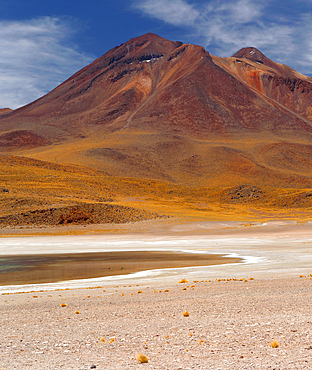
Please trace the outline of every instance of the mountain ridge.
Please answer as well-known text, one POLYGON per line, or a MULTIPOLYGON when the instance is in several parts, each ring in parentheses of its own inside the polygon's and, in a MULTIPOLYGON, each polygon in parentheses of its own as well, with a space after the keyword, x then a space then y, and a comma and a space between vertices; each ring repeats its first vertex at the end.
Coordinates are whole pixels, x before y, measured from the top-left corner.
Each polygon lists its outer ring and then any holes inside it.
POLYGON ((255 48, 244 48, 228 58, 215 57, 200 46, 169 40, 150 33, 130 40, 110 50, 92 63, 76 73, 46 95, 23 107, 0 116, 0 153, 18 155, 46 161, 89 167, 116 176, 150 178, 193 186, 231 186, 246 182, 284 186, 291 183, 297 186, 308 186, 312 180, 302 144, 308 153, 312 144, 312 79, 299 73, 284 65, 272 61, 255 48), (301 153, 297 158, 298 166, 286 156, 288 147, 301 153), (282 165, 275 160, 280 154, 282 165))

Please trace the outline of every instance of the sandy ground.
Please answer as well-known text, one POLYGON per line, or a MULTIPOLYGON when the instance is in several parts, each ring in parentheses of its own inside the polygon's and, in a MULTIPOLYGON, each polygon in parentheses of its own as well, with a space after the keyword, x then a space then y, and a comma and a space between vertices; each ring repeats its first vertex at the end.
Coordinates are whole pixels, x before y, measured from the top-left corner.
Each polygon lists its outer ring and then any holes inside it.
POLYGON ((310 223, 275 222, 267 224, 244 225, 240 224, 202 224, 174 225, 165 233, 154 233, 111 235, 91 235, 63 237, 0 238, 0 255, 28 253, 72 251, 147 250, 183 250, 192 253, 227 253, 245 258, 245 263, 213 266, 149 271, 126 276, 65 282, 57 284, 14 287, 2 287, 0 295, 0 368, 9 369, 129 369, 133 368, 144 369, 312 369, 312 265, 312 232, 310 223), (137 353, 145 353, 150 359, 147 364, 140 364, 135 357, 137 353), (279 342, 279 348, 272 348, 270 344, 274 340, 279 342), (187 318, 181 314, 187 310, 191 314, 187 318), (189 283, 178 283, 182 278, 186 278, 189 283))
POLYGON ((169 284, 156 284, 148 286, 112 286, 93 289, 63 290, 48 292, 13 294, 1 296, 0 311, 0 366, 6 369, 88 369, 92 368, 103 369, 184 369, 312 369, 312 302, 311 289, 312 279, 298 277, 291 278, 263 279, 236 281, 192 282, 180 285, 176 279, 169 284), (137 353, 143 353, 150 358, 148 363, 140 365, 135 357, 137 353), (270 344, 274 339, 279 342, 279 348, 271 348, 270 344), (189 317, 181 315, 188 309, 189 317), (61 303, 66 303, 67 307, 61 307, 61 303))

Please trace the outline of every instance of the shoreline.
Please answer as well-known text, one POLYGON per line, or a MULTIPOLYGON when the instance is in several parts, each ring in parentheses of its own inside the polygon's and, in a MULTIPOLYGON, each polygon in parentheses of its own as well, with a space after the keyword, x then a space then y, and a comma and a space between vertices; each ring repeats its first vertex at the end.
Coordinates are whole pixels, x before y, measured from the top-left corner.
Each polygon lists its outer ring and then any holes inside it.
MULTIPOLYGON (((192 278, 197 275, 198 279, 210 279, 215 275, 227 278, 235 276, 249 276, 268 277, 272 275, 285 276, 295 276, 301 273, 306 274, 310 273, 312 256, 312 229, 310 223, 303 223, 280 221, 273 221, 268 223, 214 222, 196 222, 179 224, 175 223, 157 229, 151 228, 129 233, 74 235, 12 237, 0 239, 0 256, 30 254, 95 253, 109 252, 150 251, 171 252, 204 253, 212 255, 222 255, 242 259, 242 263, 234 263, 206 266, 170 268, 165 269, 147 270, 126 275, 116 275, 112 277, 99 277, 92 279, 71 280, 63 283, 57 283, 57 287, 63 287, 76 288, 106 284, 112 285, 117 282, 126 284, 131 283, 149 284, 153 282, 167 282, 181 275, 192 278)), ((53 289, 52 285, 45 284, 36 286, 30 285, 28 290, 53 289)), ((0 286, 0 294, 8 290, 0 286)), ((19 291, 26 290, 20 287, 19 291)))
POLYGON ((171 252, 165 251, 128 251, 124 252, 96 252, 92 253, 84 252, 79 253, 28 255, 12 255, 0 257, 0 288, 32 285, 65 283, 72 280, 87 280, 98 279, 108 277, 128 275, 136 273, 157 270, 184 268, 190 267, 215 265, 241 262, 240 258, 235 258, 222 255, 203 253, 171 252))

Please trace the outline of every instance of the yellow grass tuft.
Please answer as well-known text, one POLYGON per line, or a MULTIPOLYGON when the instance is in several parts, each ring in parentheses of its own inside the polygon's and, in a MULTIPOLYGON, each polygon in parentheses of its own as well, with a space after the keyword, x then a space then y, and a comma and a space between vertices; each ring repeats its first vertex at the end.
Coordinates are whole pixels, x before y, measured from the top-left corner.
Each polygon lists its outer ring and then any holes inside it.
POLYGON ((187 311, 186 311, 181 314, 185 317, 188 317, 189 316, 189 312, 187 311))
POLYGON ((124 293, 120 294, 123 296, 124 296, 124 293))
POLYGON ((271 342, 270 345, 272 348, 278 348, 279 346, 279 342, 276 340, 275 340, 271 342))
POLYGON ((75 314, 80 314, 80 311, 75 311, 75 314))
POLYGON ((61 303, 61 307, 67 307, 67 304, 65 303, 61 303))
POLYGON ((193 335, 190 331, 190 335, 192 338, 193 335))
POLYGON ((169 292, 169 290, 167 289, 165 289, 164 292, 169 292))
POLYGON ((101 337, 100 340, 101 343, 105 343, 105 338, 103 337, 101 337))
POLYGON ((202 344, 204 341, 205 340, 200 340, 199 343, 201 346, 202 344))
POLYGON ((184 279, 183 278, 180 282, 179 280, 179 283, 188 283, 188 280, 184 279))
POLYGON ((137 354, 136 356, 137 360, 141 363, 148 363, 149 358, 145 355, 141 353, 142 354, 137 354))
POLYGON ((103 290, 103 292, 106 292, 106 290, 103 290))
POLYGON ((144 292, 142 290, 137 290, 139 291, 136 293, 140 294, 144 292))
POLYGON ((169 335, 166 335, 165 338, 169 338, 169 335))
POLYGON ((35 298, 39 298, 38 297, 37 295, 35 295, 31 297, 35 298))
POLYGON ((111 338, 110 341, 110 343, 113 343, 115 340, 115 338, 111 338))
POLYGON ((187 287, 185 287, 181 290, 187 290, 187 287))
POLYGON ((195 285, 191 285, 191 288, 195 288, 195 285))

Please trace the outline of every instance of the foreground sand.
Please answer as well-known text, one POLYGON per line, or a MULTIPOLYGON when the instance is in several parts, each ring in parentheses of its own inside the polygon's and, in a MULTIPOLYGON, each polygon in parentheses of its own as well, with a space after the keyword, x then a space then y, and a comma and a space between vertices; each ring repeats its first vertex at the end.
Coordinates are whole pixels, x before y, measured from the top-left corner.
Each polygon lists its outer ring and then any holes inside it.
MULTIPOLYGON (((156 275, 136 276, 114 280, 103 279, 95 289, 96 282, 86 281, 79 286, 69 282, 58 285, 64 289, 45 291, 37 291, 22 293, 6 294, 7 288, 3 286, 0 295, 0 369, 88 369, 92 368, 109 370, 144 369, 174 370, 203 369, 312 369, 312 270, 311 265, 312 235, 311 224, 273 222, 266 225, 256 223, 252 225, 214 223, 206 224, 173 225, 165 237, 162 229, 150 234, 77 236, 59 237, 2 238, 2 255, 19 253, 23 248, 32 253, 40 253, 43 244, 47 252, 60 253, 60 248, 73 249, 90 247, 94 252, 111 248, 135 250, 153 249, 203 251, 215 253, 237 253, 259 259, 255 262, 212 266, 208 268, 174 269, 156 275), (136 353, 145 353, 151 360, 146 364, 138 364, 136 353), (272 348, 269 343, 276 339, 280 344, 278 348, 272 348), (183 278, 189 279, 185 285, 178 282, 183 278), (187 310, 191 313, 188 318, 181 314, 187 310)), ((19 291, 32 289, 23 287, 19 291)))
POLYGON ((177 280, 170 283, 147 286, 112 286, 96 288, 2 295, 0 299, 0 367, 7 369, 91 369, 94 364, 97 369, 173 369, 312 369, 312 293, 310 276, 288 278, 254 278, 256 280, 199 282, 190 281, 186 284, 179 284, 177 280), (139 364, 135 357, 137 353, 145 353, 151 360, 146 364, 139 364), (274 350, 269 343, 276 339, 281 345, 274 350), (187 318, 181 314, 187 310, 191 314, 187 318), (106 342, 101 342, 102 336, 106 342))

